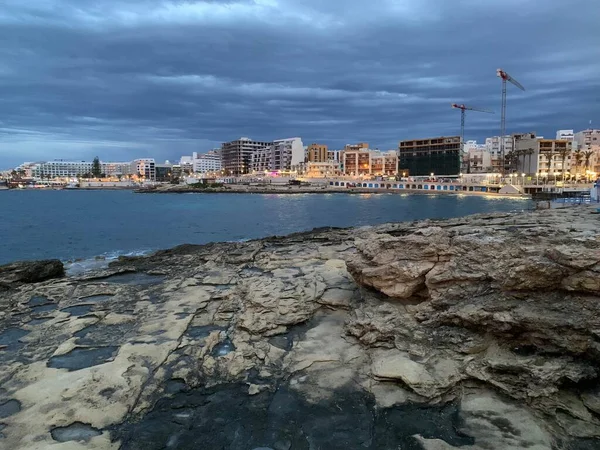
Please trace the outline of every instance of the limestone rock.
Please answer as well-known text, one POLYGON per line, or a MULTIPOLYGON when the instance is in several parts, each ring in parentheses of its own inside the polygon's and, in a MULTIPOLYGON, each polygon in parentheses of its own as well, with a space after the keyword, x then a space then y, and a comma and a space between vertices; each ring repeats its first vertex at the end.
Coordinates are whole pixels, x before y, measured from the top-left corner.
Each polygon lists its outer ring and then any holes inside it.
POLYGON ((64 266, 60 260, 44 260, 40 261, 28 261, 16 262, 6 265, 0 266, 0 289, 6 289, 24 284, 36 283, 55 278, 59 278, 65 276, 64 266))

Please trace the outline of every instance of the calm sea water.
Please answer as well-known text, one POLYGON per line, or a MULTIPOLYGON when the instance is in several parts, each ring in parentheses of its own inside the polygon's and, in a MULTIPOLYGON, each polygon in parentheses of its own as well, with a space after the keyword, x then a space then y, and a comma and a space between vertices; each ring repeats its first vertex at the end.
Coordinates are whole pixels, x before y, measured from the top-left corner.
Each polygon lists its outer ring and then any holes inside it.
POLYGON ((522 210, 531 208, 532 204, 525 200, 445 195, 431 196, 422 195, 374 194, 357 195, 337 194, 262 195, 252 194, 227 195, 195 194, 136 194, 126 191, 4 191, 0 192, 0 264, 18 260, 57 258, 67 261, 92 258, 101 255, 111 258, 121 254, 132 254, 170 247, 184 243, 205 243, 217 241, 233 241, 285 234, 325 226, 347 227, 428 218, 447 218, 482 212, 522 210))

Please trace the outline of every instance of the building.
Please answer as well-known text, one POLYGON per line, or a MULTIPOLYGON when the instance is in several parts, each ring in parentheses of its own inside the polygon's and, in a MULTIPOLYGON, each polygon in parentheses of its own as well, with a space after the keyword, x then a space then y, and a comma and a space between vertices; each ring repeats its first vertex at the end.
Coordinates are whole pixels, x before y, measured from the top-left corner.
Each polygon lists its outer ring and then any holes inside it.
POLYGON ((460 136, 455 136, 445 137, 440 137, 402 141, 399 144, 399 172, 412 176, 427 176, 431 174, 440 175, 458 175, 461 171, 461 140, 460 136))
POLYGON ((306 166, 306 172, 304 176, 308 178, 322 178, 337 177, 342 175, 341 167, 339 162, 329 161, 327 162, 308 162, 306 166))
POLYGON ((160 182, 168 182, 172 180, 173 169, 173 165, 167 162, 163 164, 155 164, 156 177, 155 181, 160 182))
POLYGON ((491 155, 486 149, 484 144, 478 146, 470 147, 467 154, 468 166, 467 172, 462 173, 469 173, 473 174, 482 173, 494 173, 491 155))
POLYGON ((369 148, 369 144, 364 142, 360 143, 354 144, 346 144, 344 150, 345 151, 353 151, 368 150, 369 148))
POLYGON ((395 176, 398 171, 398 154, 393 150, 385 153, 375 150, 368 149, 368 147, 352 147, 355 149, 350 149, 347 145, 342 155, 343 163, 343 171, 344 175, 356 177, 359 176, 395 176))
MULTIPOLYGON (((76 178, 91 175, 93 170, 93 162, 89 161, 75 161, 55 160, 46 162, 28 163, 22 165, 26 173, 35 178, 76 178)), ((129 174, 130 163, 118 162, 104 162, 100 161, 100 173, 104 176, 119 176, 129 174)))
POLYGON ((154 158, 142 158, 134 160, 130 163, 130 168, 131 174, 143 180, 149 180, 156 181, 156 166, 154 158))
POLYGON ((533 133, 526 134, 516 135, 514 141, 514 150, 512 153, 512 158, 508 157, 509 168, 509 172, 532 174, 540 174, 561 175, 569 173, 574 161, 572 157, 573 141, 558 139, 544 139, 533 133))
POLYGON ((308 162, 319 162, 323 163, 329 161, 328 149, 328 145, 320 144, 313 143, 308 146, 307 151, 307 158, 308 162))
MULTIPOLYGON (((500 136, 495 136, 486 138, 485 147, 487 152, 489 152, 491 157, 492 163, 492 172, 502 172, 503 166, 500 153, 501 151, 501 141, 500 136)), ((504 136, 504 151, 506 155, 514 149, 513 140, 513 136, 504 136)))
POLYGON ((574 130, 558 130, 556 134, 556 140, 568 140, 573 141, 574 139, 574 130))
POLYGON ((196 173, 209 173, 220 172, 222 167, 221 164, 221 153, 220 149, 214 149, 206 153, 202 154, 193 153, 193 171, 196 173))
POLYGON ((275 140, 274 143, 262 149, 256 150, 252 153, 250 166, 252 173, 265 172, 289 172, 296 169, 300 164, 304 162, 304 147, 301 138, 296 137, 287 139, 275 140))
POLYGON ((194 159, 196 155, 196 153, 195 153, 191 156, 182 156, 179 161, 179 166, 180 166, 183 173, 187 174, 191 174, 194 170, 194 159))
POLYGON ((252 155, 255 151, 269 147, 274 144, 273 142, 259 141, 254 141, 247 137, 243 137, 234 141, 223 143, 221 149, 221 155, 222 167, 226 175, 233 175, 237 176, 249 173, 251 169, 252 159, 252 155))
POLYGON ((600 129, 587 129, 574 134, 574 140, 577 146, 583 153, 583 158, 584 172, 587 171, 600 174, 600 129))

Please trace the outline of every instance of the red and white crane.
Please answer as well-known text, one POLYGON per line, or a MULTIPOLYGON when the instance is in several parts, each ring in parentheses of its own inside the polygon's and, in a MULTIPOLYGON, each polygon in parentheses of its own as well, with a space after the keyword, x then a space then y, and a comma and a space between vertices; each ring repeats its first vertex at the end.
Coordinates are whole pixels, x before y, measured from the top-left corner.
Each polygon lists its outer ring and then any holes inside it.
POLYGON ((506 111, 507 89, 507 82, 509 82, 517 87, 523 91, 525 91, 525 89, 518 81, 511 77, 508 73, 501 69, 497 69, 497 75, 502 81, 502 96, 501 119, 500 149, 500 159, 502 163, 502 172, 504 172, 504 143, 504 138, 506 134, 506 111))
POLYGON ((472 111, 495 114, 492 111, 481 109, 465 106, 467 105, 453 103, 450 107, 461 110, 461 152, 464 148, 464 140, 465 118, 465 113, 468 109, 468 111, 472 111))

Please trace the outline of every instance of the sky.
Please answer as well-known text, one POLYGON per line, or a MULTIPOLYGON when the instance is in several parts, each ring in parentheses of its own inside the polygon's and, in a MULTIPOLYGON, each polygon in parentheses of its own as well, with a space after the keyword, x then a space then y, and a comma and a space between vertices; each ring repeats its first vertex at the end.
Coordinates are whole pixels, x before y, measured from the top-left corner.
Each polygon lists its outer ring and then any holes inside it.
POLYGON ((449 107, 454 102, 491 110, 496 114, 467 113, 466 139, 482 140, 500 132, 501 83, 495 71, 501 67, 526 87, 525 93, 508 85, 507 132, 535 132, 552 138, 560 128, 580 130, 600 123, 600 9, 594 0, 73 0, 1 0, 0 15, 0 169, 16 166, 22 162, 59 159, 89 160, 97 155, 103 160, 127 161, 140 156, 174 160, 193 151, 204 152, 243 135, 259 141, 299 136, 307 144, 317 141, 338 149, 351 142, 369 142, 372 148, 395 149, 401 139, 460 134, 460 112, 449 107))

